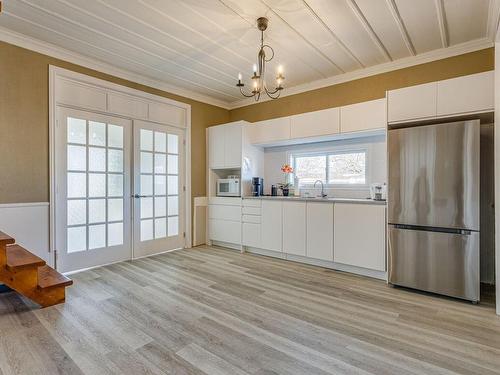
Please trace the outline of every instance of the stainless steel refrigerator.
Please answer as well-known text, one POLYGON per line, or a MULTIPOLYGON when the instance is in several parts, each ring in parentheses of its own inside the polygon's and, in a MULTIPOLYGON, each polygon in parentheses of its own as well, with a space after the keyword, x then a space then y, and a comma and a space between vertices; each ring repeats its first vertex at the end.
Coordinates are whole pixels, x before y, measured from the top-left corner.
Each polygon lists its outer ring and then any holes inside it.
POLYGON ((479 229, 480 137, 480 120, 465 121, 394 129, 388 131, 389 184, 388 197, 388 221, 389 283, 478 302, 480 298, 479 254, 479 229))

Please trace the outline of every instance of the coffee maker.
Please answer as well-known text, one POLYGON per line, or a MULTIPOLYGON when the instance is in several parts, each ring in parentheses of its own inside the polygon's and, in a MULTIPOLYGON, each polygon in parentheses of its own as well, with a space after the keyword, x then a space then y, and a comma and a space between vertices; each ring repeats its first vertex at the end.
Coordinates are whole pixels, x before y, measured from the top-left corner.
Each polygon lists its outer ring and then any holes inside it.
POLYGON ((257 177, 253 177, 252 180, 252 196, 263 196, 264 187, 263 182, 263 178, 257 177))

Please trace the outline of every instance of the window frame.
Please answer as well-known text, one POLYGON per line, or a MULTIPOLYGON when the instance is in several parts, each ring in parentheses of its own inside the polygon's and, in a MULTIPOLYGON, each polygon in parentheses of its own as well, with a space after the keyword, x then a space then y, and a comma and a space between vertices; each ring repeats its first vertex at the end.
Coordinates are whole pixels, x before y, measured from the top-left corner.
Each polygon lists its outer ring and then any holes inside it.
MULTIPOLYGON (((370 183, 369 154, 368 147, 346 147, 341 149, 329 149, 313 151, 308 151, 304 150, 300 151, 291 151, 287 152, 287 159, 294 171, 293 173, 288 176, 288 182, 295 188, 295 181, 296 159, 298 157, 326 156, 325 177, 324 187, 331 189, 365 189, 369 187, 370 183), (350 154, 352 153, 364 153, 365 157, 365 184, 332 184, 328 183, 329 179, 328 157, 332 155, 350 154)), ((301 184, 301 188, 313 188, 314 184, 301 184)))

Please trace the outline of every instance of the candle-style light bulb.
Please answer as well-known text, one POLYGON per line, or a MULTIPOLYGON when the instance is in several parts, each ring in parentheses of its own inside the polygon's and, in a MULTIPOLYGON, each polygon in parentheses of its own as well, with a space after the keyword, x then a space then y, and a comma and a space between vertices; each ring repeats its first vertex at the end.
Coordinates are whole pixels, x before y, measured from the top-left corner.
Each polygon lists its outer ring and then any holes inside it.
POLYGON ((257 72, 257 65, 255 64, 253 64, 253 71, 255 75, 257 72))
POLYGON ((283 67, 284 66, 280 65, 278 67, 278 74, 281 75, 283 74, 283 67))
POLYGON ((238 81, 241 81, 242 79, 242 75, 240 72, 238 75, 238 81))
POLYGON ((258 86, 258 85, 257 81, 254 81, 253 84, 254 89, 257 90, 258 86))

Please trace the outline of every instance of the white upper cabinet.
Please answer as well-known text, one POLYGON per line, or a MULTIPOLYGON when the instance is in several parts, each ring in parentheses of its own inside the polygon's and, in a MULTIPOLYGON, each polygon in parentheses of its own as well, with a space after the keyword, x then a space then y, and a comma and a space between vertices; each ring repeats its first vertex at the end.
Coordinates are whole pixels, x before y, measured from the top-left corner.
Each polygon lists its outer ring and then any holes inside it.
POLYGON ((339 203, 334 206, 334 262, 380 271, 385 271, 386 267, 385 254, 385 206, 379 205, 339 203))
POLYGON ((262 200, 261 219, 261 245, 263 249, 278 251, 282 251, 282 201, 271 201, 262 200))
POLYGON ((306 223, 307 232, 306 233, 306 256, 312 258, 330 261, 333 261, 333 229, 334 225, 333 218, 334 207, 333 203, 315 202, 307 202, 306 223))
POLYGON ((233 124, 229 124, 210 127, 208 131, 209 163, 209 167, 213 169, 226 168, 241 168, 242 152, 242 123, 235 123, 233 124))
POLYGON ((437 113, 436 102, 437 104, 437 82, 433 82, 431 83, 408 87, 400 89, 388 91, 388 123, 419 119, 434 118, 437 113))
POLYGON ((224 149, 225 154, 224 158, 225 162, 225 167, 234 167, 238 168, 241 166, 242 156, 242 124, 231 124, 225 125, 225 129, 224 140, 225 142, 224 149))
POLYGON ((296 255, 306 256, 306 202, 283 202, 283 252, 296 255))
POLYGON ((490 71, 466 76, 437 82, 437 115, 441 116, 464 113, 486 111, 494 111, 494 71, 490 71))
POLYGON ((258 122, 248 125, 248 141, 253 144, 267 144, 276 142, 285 141, 290 139, 290 117, 284 117, 282 118, 272 119, 258 122))
POLYGON ((340 108, 331 108, 324 110, 300 114, 291 116, 291 138, 294 139, 336 134, 340 132, 340 108))
POLYGON ((341 107, 340 112, 340 129, 342 133, 362 131, 378 129, 385 129, 387 126, 387 118, 386 113, 387 103, 385 98, 379 99, 350 105, 341 107))
POLYGON ((216 126, 208 128, 209 140, 208 144, 209 150, 209 164, 210 168, 224 168, 225 164, 225 129, 224 124, 220 126, 216 126))

